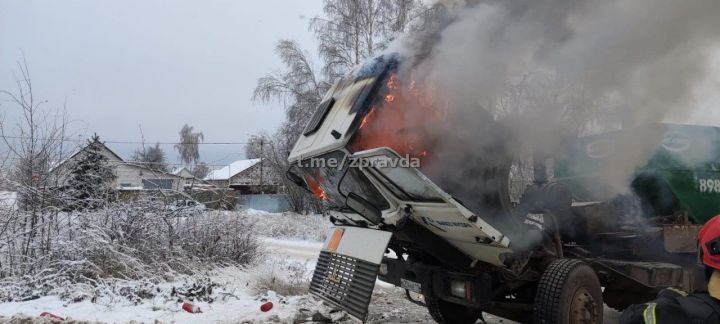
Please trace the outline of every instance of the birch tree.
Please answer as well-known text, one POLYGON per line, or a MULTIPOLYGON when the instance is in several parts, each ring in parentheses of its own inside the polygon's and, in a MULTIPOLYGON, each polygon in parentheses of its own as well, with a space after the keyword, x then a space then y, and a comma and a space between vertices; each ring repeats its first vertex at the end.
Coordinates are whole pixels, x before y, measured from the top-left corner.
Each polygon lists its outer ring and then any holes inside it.
POLYGON ((187 165, 191 165, 195 163, 199 160, 199 144, 204 140, 204 136, 202 132, 193 132, 194 128, 195 127, 185 124, 181 129, 179 133, 180 138, 180 142, 174 146, 180 156, 180 160, 187 165))

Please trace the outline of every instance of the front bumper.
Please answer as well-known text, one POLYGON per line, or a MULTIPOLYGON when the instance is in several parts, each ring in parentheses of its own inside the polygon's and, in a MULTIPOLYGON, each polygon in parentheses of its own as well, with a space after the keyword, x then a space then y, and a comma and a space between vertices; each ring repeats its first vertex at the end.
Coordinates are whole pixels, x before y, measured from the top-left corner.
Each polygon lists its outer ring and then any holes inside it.
POLYGON ((379 265, 356 258, 326 251, 321 251, 316 268, 313 275, 310 287, 311 293, 330 303, 340 307, 351 315, 363 321, 366 317, 376 278, 379 269, 379 265))
POLYGON ((325 301, 344 310, 352 316, 364 321, 367 315, 368 308, 384 251, 390 239, 392 233, 364 228, 350 227, 333 228, 320 254, 310 285, 310 293, 325 301))
POLYGON ((403 287, 410 290, 418 285, 408 286, 408 282, 420 284, 420 291, 414 291, 427 296, 432 296, 439 299, 465 306, 486 309, 492 305, 492 278, 486 274, 477 275, 450 271, 441 267, 426 265, 418 262, 412 263, 398 259, 392 259, 385 257, 382 262, 379 279, 399 287, 403 287), (455 296, 451 292, 451 282, 462 282, 466 285, 464 297, 455 296))

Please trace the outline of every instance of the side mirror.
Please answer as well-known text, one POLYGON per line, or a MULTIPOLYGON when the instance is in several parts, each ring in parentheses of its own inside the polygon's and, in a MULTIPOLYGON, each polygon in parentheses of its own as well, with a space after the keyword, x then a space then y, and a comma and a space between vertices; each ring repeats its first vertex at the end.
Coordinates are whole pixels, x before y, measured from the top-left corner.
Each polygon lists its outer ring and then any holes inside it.
POLYGON ((301 187, 305 187, 306 185, 302 177, 295 173, 290 170, 287 170, 285 175, 287 176, 285 177, 295 184, 301 187))
POLYGON ((346 206, 356 212, 371 223, 375 225, 381 223, 382 219, 381 212, 378 208, 362 197, 350 191, 346 199, 346 206))
POLYGON ((302 177, 297 174, 290 169, 288 169, 285 174, 286 178, 296 185, 308 191, 310 191, 307 187, 307 185, 302 177))

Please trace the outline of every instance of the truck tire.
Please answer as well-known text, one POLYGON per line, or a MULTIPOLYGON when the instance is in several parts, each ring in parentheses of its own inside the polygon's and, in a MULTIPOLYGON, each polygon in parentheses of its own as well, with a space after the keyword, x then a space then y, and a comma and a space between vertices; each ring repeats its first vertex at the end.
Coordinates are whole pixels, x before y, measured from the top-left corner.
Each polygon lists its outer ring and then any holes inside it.
POLYGON ((482 314, 481 310, 460 305, 441 300, 434 297, 430 297, 426 296, 425 299, 426 306, 431 316, 437 323, 444 324, 471 324, 476 322, 482 314))
POLYGON ((570 259, 560 259, 552 262, 544 272, 539 283, 534 303, 533 310, 534 324, 572 324, 576 323, 593 324, 603 324, 603 304, 601 287, 596 274, 590 266, 581 261, 570 259))

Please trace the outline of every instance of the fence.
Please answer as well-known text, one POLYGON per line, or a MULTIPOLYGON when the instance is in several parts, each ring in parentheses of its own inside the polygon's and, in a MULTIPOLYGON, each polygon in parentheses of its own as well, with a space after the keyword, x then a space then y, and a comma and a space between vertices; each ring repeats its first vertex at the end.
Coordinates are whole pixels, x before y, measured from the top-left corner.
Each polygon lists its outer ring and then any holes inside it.
POLYGON ((237 204, 236 206, 238 210, 251 209, 261 210, 269 212, 284 212, 290 210, 290 205, 285 195, 281 194, 250 194, 246 195, 237 195, 237 204))

